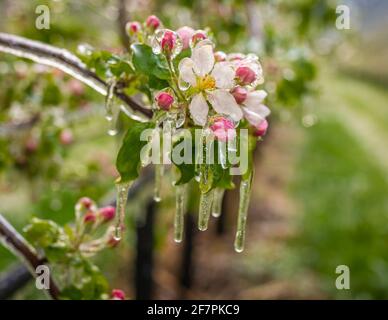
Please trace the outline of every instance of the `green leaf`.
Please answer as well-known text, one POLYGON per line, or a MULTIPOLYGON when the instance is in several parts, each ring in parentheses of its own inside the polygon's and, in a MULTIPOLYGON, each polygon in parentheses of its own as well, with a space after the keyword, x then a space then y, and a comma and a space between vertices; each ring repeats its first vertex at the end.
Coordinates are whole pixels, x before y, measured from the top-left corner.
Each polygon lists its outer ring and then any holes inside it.
POLYGON ((26 239, 34 245, 43 248, 47 247, 58 240, 60 233, 60 228, 57 224, 52 221, 48 220, 44 220, 36 218, 33 218, 30 224, 25 227, 23 231, 24 231, 26 239))
POLYGON ((121 147, 118 154, 116 161, 116 167, 120 175, 120 182, 128 182, 134 180, 138 177, 139 173, 140 163, 140 153, 142 149, 147 143, 147 141, 141 141, 140 138, 142 131, 148 129, 152 128, 156 125, 152 122, 142 123, 133 121, 125 136, 121 147))
POLYGON ((144 74, 148 76, 154 76, 160 79, 164 79, 165 80, 170 78, 170 73, 168 69, 167 62, 163 59, 161 55, 157 55, 152 52, 152 48, 144 44, 132 44, 131 47, 133 55, 133 64, 137 72, 144 74))

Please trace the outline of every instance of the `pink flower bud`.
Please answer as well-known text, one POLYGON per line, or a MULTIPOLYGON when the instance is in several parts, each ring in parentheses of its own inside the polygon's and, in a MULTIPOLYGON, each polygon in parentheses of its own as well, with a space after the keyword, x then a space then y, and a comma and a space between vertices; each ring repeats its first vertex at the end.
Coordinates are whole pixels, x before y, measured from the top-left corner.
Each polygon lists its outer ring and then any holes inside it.
POLYGON ((168 30, 168 31, 165 32, 161 41, 161 49, 164 53, 169 54, 171 53, 175 45, 176 41, 176 34, 173 32, 168 30))
POLYGON ((91 208, 91 207, 93 203, 93 202, 90 198, 86 197, 82 197, 78 202, 85 208, 87 209, 91 208))
POLYGON ((242 67, 238 67, 236 71, 236 76, 240 81, 242 85, 246 85, 250 84, 254 81, 256 80, 256 75, 254 71, 250 68, 245 66, 240 66, 242 67))
POLYGON ((108 207, 101 208, 99 212, 101 216, 105 222, 108 221, 112 220, 115 216, 115 211, 116 211, 115 207, 110 206, 106 206, 108 207))
POLYGON ((199 42, 203 40, 207 39, 207 36, 205 32, 201 31, 196 31, 192 37, 191 40, 191 45, 194 46, 199 42))
POLYGON ((223 117, 220 117, 215 119, 210 127, 210 128, 217 139, 224 142, 235 138, 236 134, 234 123, 230 120, 223 117))
POLYGON ((267 131, 269 125, 267 120, 265 118, 259 125, 256 129, 255 127, 254 135, 258 137, 261 137, 265 135, 267 131))
POLYGON ((69 129, 65 129, 61 131, 60 136, 60 143, 63 145, 68 145, 72 143, 74 139, 73 138, 73 134, 71 130, 69 129))
POLYGON ((71 79, 67 84, 67 87, 71 94, 76 95, 74 96, 79 96, 83 95, 85 90, 84 86, 79 80, 75 79, 71 79))
POLYGON ((166 92, 161 92, 156 96, 155 100, 156 100, 158 106, 162 109, 166 111, 170 110, 171 107, 174 101, 174 97, 170 94, 166 92))
POLYGON ((96 216, 94 212, 90 211, 86 213, 83 220, 84 220, 84 223, 92 223, 96 221, 96 216))
POLYGON ((30 136, 27 140, 25 144, 25 150, 31 153, 35 152, 38 148, 39 146, 39 142, 37 138, 33 136, 30 136))
POLYGON ((235 99, 238 104, 240 104, 244 102, 247 97, 248 91, 246 88, 242 87, 235 87, 231 92, 235 99))
POLYGON ((227 57, 226 53, 225 53, 222 51, 218 51, 214 53, 215 60, 218 62, 226 61, 227 57))
POLYGON ((124 291, 123 291, 119 289, 113 289, 111 294, 112 300, 125 300, 125 295, 124 291))
POLYGON ((116 238, 112 235, 113 236, 110 236, 106 244, 107 244, 108 247, 113 248, 117 246, 120 242, 120 240, 116 238))
POLYGON ((182 49, 186 49, 189 47, 191 38, 192 38, 195 32, 194 29, 191 28, 187 26, 185 26, 180 28, 176 31, 182 41, 182 49))
POLYGON ((154 15, 150 15, 146 20, 146 26, 152 29, 152 30, 156 30, 160 25, 161 24, 159 18, 154 15))
POLYGON ((126 25, 126 30, 129 35, 132 36, 136 34, 140 31, 141 27, 140 23, 136 21, 132 21, 134 22, 128 22, 126 25))

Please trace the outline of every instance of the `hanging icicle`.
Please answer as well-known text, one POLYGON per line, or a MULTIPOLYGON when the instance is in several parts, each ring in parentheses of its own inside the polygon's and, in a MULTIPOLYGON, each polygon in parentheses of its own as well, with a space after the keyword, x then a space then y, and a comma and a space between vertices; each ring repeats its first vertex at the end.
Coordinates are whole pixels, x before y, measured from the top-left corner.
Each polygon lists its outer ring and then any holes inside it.
POLYGON ((109 126, 108 133, 110 136, 115 136, 118 132, 117 127, 117 123, 119 116, 120 112, 120 108, 118 104, 114 101, 116 99, 114 98, 113 97, 112 107, 111 105, 112 118, 109 122, 109 126))
POLYGON ((206 193, 201 193, 199 207, 199 215, 198 226, 199 230, 203 231, 207 230, 211 211, 212 210, 213 196, 213 190, 211 190, 206 193))
POLYGON ((244 250, 245 234, 247 216, 249 205, 251 191, 251 187, 253 176, 253 169, 247 178, 242 180, 240 186, 240 190, 239 209, 238 214, 237 229, 234 246, 236 252, 240 253, 244 250))
POLYGON ((184 216, 186 212, 187 192, 187 184, 183 184, 185 185, 179 185, 175 186, 176 196, 176 209, 174 221, 174 238, 175 242, 179 243, 183 240, 184 220, 184 216))
POLYGON ((115 78, 114 80, 113 78, 108 80, 108 85, 107 92, 105 100, 105 104, 106 114, 105 116, 108 121, 112 121, 113 119, 113 114, 114 96, 114 92, 116 84, 115 78))
POLYGON ((164 173, 164 166, 161 162, 161 164, 155 164, 154 169, 155 178, 154 183, 154 194, 153 198, 155 202, 159 202, 162 200, 161 195, 162 184, 164 173))
POLYGON ((119 241, 122 237, 122 232, 124 228, 124 226, 125 212, 129 189, 132 184, 132 182, 128 182, 124 183, 118 183, 117 186, 117 190, 116 211, 116 216, 117 216, 114 236, 115 240, 119 241))
POLYGON ((224 196, 225 189, 220 188, 216 188, 214 191, 214 196, 212 208, 212 216, 216 218, 220 216, 221 215, 223 198, 224 196))

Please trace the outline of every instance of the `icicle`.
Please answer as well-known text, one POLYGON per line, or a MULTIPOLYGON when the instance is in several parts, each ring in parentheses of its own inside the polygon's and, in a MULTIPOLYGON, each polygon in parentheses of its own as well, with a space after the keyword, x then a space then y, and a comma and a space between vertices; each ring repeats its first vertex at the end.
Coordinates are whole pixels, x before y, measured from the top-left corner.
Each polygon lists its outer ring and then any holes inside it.
POLYGON ((251 189, 251 186, 253 175, 252 171, 248 178, 241 181, 240 188, 240 192, 239 207, 238 216, 237 229, 234 246, 236 252, 242 252, 244 249, 245 236, 245 232, 247 216, 249 205, 251 189))
POLYGON ((199 186, 202 193, 205 193, 209 191, 212 185, 213 181, 213 173, 211 169, 211 165, 214 161, 213 149, 213 141, 209 140, 210 137, 212 137, 211 132, 208 128, 204 128, 201 134, 201 138, 199 148, 202 148, 202 153, 199 153, 197 158, 196 163, 198 167, 199 174, 198 176, 199 186))
POLYGON ((220 216, 221 214, 222 207, 222 203, 224 195, 225 189, 220 188, 216 188, 214 191, 214 196, 212 208, 212 216, 216 218, 220 216))
POLYGON ((116 82, 114 79, 110 79, 109 81, 108 79, 108 88, 105 100, 106 116, 105 116, 108 121, 112 121, 114 116, 113 112, 114 100, 114 92, 116 84, 116 82))
POLYGON ((183 126, 185 122, 186 118, 186 115, 185 108, 181 108, 183 109, 177 113, 179 114, 176 115, 176 128, 179 128, 183 126))
POLYGON ((203 231, 207 230, 211 211, 212 210, 213 194, 213 190, 211 190, 206 193, 201 193, 200 201, 199 206, 199 215, 198 226, 199 230, 203 231))
POLYGON ((120 111, 120 107, 115 103, 113 103, 111 108, 112 112, 112 118, 109 122, 109 126, 108 133, 109 135, 114 136, 118 133, 117 126, 117 122, 119 117, 120 111))
POLYGON ((221 166, 223 169, 227 169, 227 142, 219 141, 218 142, 218 149, 219 159, 221 166))
POLYGON ((185 184, 183 185, 178 185, 175 187, 176 193, 176 209, 174 223, 174 238, 175 242, 179 243, 181 242, 183 238, 184 222, 184 217, 186 209, 187 193, 187 185, 185 184))
POLYGON ((116 225, 114 235, 114 239, 118 241, 121 240, 122 234, 122 233, 124 226, 125 212, 129 189, 132 184, 132 182, 128 182, 126 183, 118 183, 117 186, 117 190, 116 211, 116 225))
POLYGON ((154 169, 155 173, 154 190, 154 194, 153 198, 155 202, 160 202, 161 200, 161 193, 162 183, 164 172, 164 164, 160 163, 162 164, 155 164, 154 169))

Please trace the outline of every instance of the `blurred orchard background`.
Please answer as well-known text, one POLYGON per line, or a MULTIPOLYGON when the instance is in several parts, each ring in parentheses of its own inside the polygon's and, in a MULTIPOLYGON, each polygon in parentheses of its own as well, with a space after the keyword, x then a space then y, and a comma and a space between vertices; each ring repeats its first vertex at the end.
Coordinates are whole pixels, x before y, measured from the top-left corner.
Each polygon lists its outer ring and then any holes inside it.
MULTIPOLYGON (((388 107, 388 45, 387 30, 388 2, 383 0, 326 1, 322 0, 225 0, 221 1, 153 0, 0 0, 0 30, 44 42, 76 52, 79 43, 87 43, 99 49, 121 53, 128 43, 122 28, 128 20, 144 21, 149 14, 157 14, 167 27, 174 29, 186 25, 200 28, 209 27, 220 48, 228 52, 238 51, 258 53, 265 71, 268 105, 272 110, 269 132, 257 149, 255 181, 248 220, 246 250, 238 255, 233 249, 237 207, 237 192, 228 192, 222 218, 212 218, 208 232, 199 232, 187 216, 186 239, 180 245, 173 242, 173 195, 166 191, 162 202, 149 214, 151 188, 145 183, 128 206, 128 232, 121 246, 104 251, 95 260, 111 284, 124 290, 129 298, 191 299, 289 299, 388 298, 388 107), (36 7, 43 4, 50 8, 50 30, 35 29, 36 7), (350 30, 336 29, 336 7, 339 3, 350 7, 350 30), (350 270, 350 290, 338 290, 335 285, 337 265, 347 265, 350 270)), ((114 197, 115 158, 122 136, 112 137, 106 134, 108 127, 103 115, 104 98, 79 82, 57 71, 0 52, 0 211, 20 232, 32 217, 48 218, 63 224, 73 219, 75 201, 82 196, 88 196, 104 204, 114 197)), ((0 278, 7 275, 20 263, 10 252, 0 246, 0 278)), ((40 299, 45 297, 31 281, 8 299, 40 299)))

